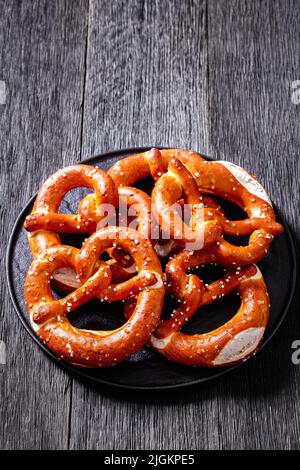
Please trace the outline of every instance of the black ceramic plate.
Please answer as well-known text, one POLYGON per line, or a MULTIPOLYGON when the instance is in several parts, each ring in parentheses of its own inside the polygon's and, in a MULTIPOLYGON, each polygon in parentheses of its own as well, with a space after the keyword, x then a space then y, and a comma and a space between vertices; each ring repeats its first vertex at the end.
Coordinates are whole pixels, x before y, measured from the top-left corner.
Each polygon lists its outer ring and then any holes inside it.
MULTIPOLYGON (((23 227, 24 218, 31 210, 34 198, 32 198, 21 213, 14 227, 9 244, 7 256, 7 272, 9 288, 12 300, 19 318, 29 334, 47 354, 64 367, 76 374, 93 381, 124 388, 150 390, 182 387, 198 383, 202 383, 227 373, 238 366, 215 368, 196 368, 179 365, 168 361, 163 357, 146 346, 124 362, 114 367, 102 369, 82 369, 65 363, 59 360, 48 350, 31 329, 24 301, 23 289, 25 276, 32 259, 29 248, 26 233, 23 227)), ((288 310, 294 292, 296 273, 294 244, 288 228, 285 223, 285 233, 274 241, 267 256, 260 264, 261 269, 269 290, 271 301, 270 321, 260 350, 267 344, 280 325, 288 310)), ((93 300, 68 317, 78 327, 94 329, 114 329, 123 323, 122 304, 106 304, 93 300)), ((239 304, 237 296, 233 293, 219 301, 202 309, 196 313, 184 330, 188 333, 210 331, 228 320, 236 311, 239 304)), ((105 170, 112 166, 115 162, 133 153, 148 150, 148 148, 127 149, 108 153, 86 160, 85 163, 98 166, 105 170)), ((79 189, 71 192, 67 195, 61 206, 61 212, 77 212, 77 204, 87 191, 83 189, 79 189)), ((208 281, 217 278, 219 274, 212 269, 208 269, 200 274, 208 281)), ((65 238, 64 243, 80 246, 81 240, 73 237, 69 239, 65 238)), ((171 302, 167 299, 165 311, 172 308, 171 302)), ((139 186, 146 190, 147 182, 139 186)), ((234 218, 234 214, 231 207, 230 217, 234 218)), ((284 223, 281 217, 277 218, 284 223)), ((241 215, 236 213, 236 218, 241 215)))

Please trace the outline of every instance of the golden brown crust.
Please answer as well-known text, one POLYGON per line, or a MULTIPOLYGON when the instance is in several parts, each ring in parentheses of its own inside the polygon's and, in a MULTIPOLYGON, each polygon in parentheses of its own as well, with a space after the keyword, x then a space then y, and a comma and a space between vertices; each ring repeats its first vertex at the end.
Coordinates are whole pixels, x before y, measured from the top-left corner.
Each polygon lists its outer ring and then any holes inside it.
POLYGON ((168 230, 171 238, 181 245, 193 244, 197 249, 201 249, 219 239, 221 235, 221 225, 209 215, 208 210, 204 208, 201 195, 196 182, 194 178, 185 165, 178 159, 172 158, 168 165, 168 171, 158 179, 152 192, 152 201, 154 213, 161 227, 162 231, 168 230), (191 216, 190 225, 187 225, 176 209, 177 200, 183 199, 186 204, 191 206, 191 216))
MULTIPOLYGON (((205 208, 202 220, 208 223, 199 226, 198 237, 203 247, 217 240, 212 249, 222 262, 232 266, 245 265, 258 262, 265 256, 274 237, 283 231, 282 225, 276 222, 273 207, 267 195, 255 178, 241 168, 228 162, 216 161, 207 161, 195 153, 177 149, 170 149, 164 150, 152 149, 151 151, 131 156, 119 161, 110 169, 109 173, 117 185, 134 184, 140 179, 152 176, 156 182, 152 195, 153 208, 161 226, 170 227, 171 235, 183 247, 191 241, 197 240, 192 228, 183 223, 174 211, 170 214, 167 210, 184 196, 193 207, 201 203, 201 193, 208 195, 214 195, 228 200, 236 204, 244 210, 248 216, 246 219, 238 221, 227 220, 220 206, 211 198, 204 196, 203 200, 205 208), (241 247, 228 242, 222 235, 220 239, 220 227, 224 235, 250 235, 249 244, 241 247), (176 236, 175 231, 186 236, 176 236), (197 184, 198 193, 194 190, 197 184), (167 212, 169 220, 165 220, 167 212), (170 166, 172 171, 167 171, 170 166)), ((195 225, 192 217, 191 226, 195 225)))
POLYGON ((57 232, 88 233, 95 230, 95 225, 84 219, 78 214, 61 214, 57 213, 60 204, 64 196, 71 190, 78 187, 85 187, 93 189, 95 193, 96 206, 99 210, 98 219, 102 219, 101 204, 116 204, 116 191, 114 183, 108 174, 99 169, 86 165, 75 165, 64 168, 58 171, 47 180, 43 185, 36 198, 33 209, 32 214, 26 217, 24 226, 26 230, 30 232, 29 237, 29 241, 32 254, 36 256, 40 253, 49 248, 60 245, 60 240, 57 232))
POLYGON ((47 250, 32 263, 27 275, 25 285, 25 293, 26 303, 35 332, 49 348, 60 358, 78 365, 89 367, 104 367, 116 364, 135 352, 142 347, 155 327, 160 317, 163 303, 164 293, 161 265, 149 241, 141 238, 137 232, 131 229, 112 227, 97 232, 88 239, 80 250, 70 247, 58 247, 47 250), (81 330, 71 325, 67 319, 66 314, 100 293, 104 288, 113 289, 113 294, 124 299, 131 295, 132 281, 123 283, 122 287, 110 285, 111 275, 109 266, 104 263, 99 266, 99 257, 102 252, 114 244, 120 246, 131 254, 135 261, 139 274, 144 274, 144 283, 139 284, 142 289, 138 295, 136 307, 132 315, 124 325, 116 330, 110 331, 91 331, 81 330), (50 277, 57 268, 70 266, 76 271, 82 285, 65 298, 58 301, 53 298, 50 287, 50 277))
MULTIPOLYGON (((184 149, 163 149, 161 150, 153 149, 148 152, 144 152, 139 154, 135 154, 118 161, 108 171, 108 173, 112 178, 117 186, 133 186, 138 180, 145 179, 151 176, 151 169, 149 163, 149 156, 152 157, 152 163, 153 161, 153 151, 155 151, 155 157, 160 153, 162 160, 162 165, 166 172, 169 161, 173 158, 179 159, 193 173, 199 171, 201 165, 204 160, 205 159, 198 154, 184 149)), ((156 164, 154 168, 158 168, 156 164)))
POLYGON ((193 253, 184 250, 169 262, 166 268, 168 283, 172 292, 180 301, 179 306, 170 319, 164 321, 159 325, 150 339, 150 345, 170 360, 186 365, 203 366, 222 366, 237 362, 244 359, 255 351, 263 336, 269 315, 269 299, 266 287, 260 272, 255 265, 240 269, 235 272, 230 272, 220 280, 216 281, 210 285, 188 293, 188 287, 193 279, 193 284, 197 286, 196 282, 202 282, 197 276, 187 274, 187 270, 196 266, 218 261, 214 254, 203 251, 193 253), (213 331, 203 334, 186 335, 179 331, 182 326, 196 311, 201 306, 211 303, 237 288, 241 299, 241 306, 233 318, 225 324, 213 331), (195 303, 195 297, 198 292, 202 293, 195 303))

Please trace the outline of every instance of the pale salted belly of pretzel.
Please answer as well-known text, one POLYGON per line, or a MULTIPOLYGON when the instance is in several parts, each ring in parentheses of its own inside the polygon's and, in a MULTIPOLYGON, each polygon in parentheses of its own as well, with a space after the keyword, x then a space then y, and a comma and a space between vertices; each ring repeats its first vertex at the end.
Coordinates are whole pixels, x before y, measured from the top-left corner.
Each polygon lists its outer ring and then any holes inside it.
POLYGON ((262 340, 269 317, 269 300, 266 286, 258 267, 254 264, 265 256, 274 237, 282 232, 282 226, 276 222, 272 205, 265 191, 256 180, 241 168, 227 162, 208 162, 196 153, 179 149, 154 150, 133 155, 117 162, 108 172, 86 165, 76 165, 60 170, 46 181, 38 195, 31 215, 26 218, 25 227, 29 232, 29 241, 34 260, 27 274, 25 285, 25 297, 33 329, 46 345, 61 359, 83 367, 107 367, 122 361, 138 350, 146 343, 168 359, 186 365, 216 367, 240 362, 254 353, 262 340), (93 298, 111 302, 124 302, 125 325, 113 331, 82 330, 73 326, 66 315, 93 298), (236 289, 241 298, 240 308, 231 320, 215 330, 204 334, 186 335, 179 330, 194 315, 201 315, 201 307, 214 302, 236 289), (79 202, 78 214, 62 214, 57 211, 67 191, 83 186, 92 189, 92 193, 79 202), (208 286, 189 269, 215 262, 228 270, 226 276, 208 286), (134 229, 119 225, 119 219, 108 219, 107 226, 103 229, 104 211, 119 210, 120 202, 135 214, 136 222, 134 229), (246 212, 248 218, 238 221, 228 219, 215 196, 235 203, 246 212), (178 299, 179 306, 166 321, 160 321, 165 290, 178 299), (59 237, 60 233, 82 233, 87 237, 81 249, 62 245, 59 237), (133 186, 141 179, 153 177, 154 187, 151 197, 133 186), (229 235, 250 235, 247 246, 236 246, 225 239, 229 235), (52 282, 68 295, 55 301, 51 289, 52 282), (187 221, 180 212, 185 205, 189 207, 189 216, 187 221), (105 250, 111 258, 105 262, 99 258, 105 250), (159 258, 169 260, 163 273, 159 258), (167 224, 169 230, 165 238, 167 224))
POLYGON ((162 322, 151 337, 150 344, 159 352, 171 360, 187 365, 211 367, 229 365, 243 360, 255 352, 263 337, 269 316, 269 296, 261 272, 256 265, 240 268, 229 272, 221 279, 205 287, 201 280, 195 275, 186 273, 187 269, 200 265, 218 262, 215 256, 204 251, 196 253, 183 251, 168 263, 166 270, 172 293, 179 299, 180 303, 178 308, 168 320, 162 322), (236 314, 228 322, 216 329, 207 333, 190 335, 180 332, 181 327, 194 315, 198 308, 201 315, 201 307, 217 301, 235 289, 237 289, 241 299, 241 304, 236 314))

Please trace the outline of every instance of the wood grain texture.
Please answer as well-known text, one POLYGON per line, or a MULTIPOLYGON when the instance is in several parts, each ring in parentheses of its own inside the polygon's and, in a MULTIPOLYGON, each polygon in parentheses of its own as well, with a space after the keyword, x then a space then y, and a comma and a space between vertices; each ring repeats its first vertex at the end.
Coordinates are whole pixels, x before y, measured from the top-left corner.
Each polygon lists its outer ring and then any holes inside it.
MULTIPOLYGON (((0 1, 0 79, 6 82, 7 94, 6 105, 0 105, 0 147, 1 169, 0 190, 1 212, 1 253, 4 260, 9 235, 16 218, 25 203, 35 192, 43 180, 55 170, 79 158, 80 152, 85 50, 86 46, 87 2, 81 1, 72 2, 60 1, 0 1)), ((0 370, 0 447, 12 449, 66 448, 68 444, 68 427, 70 411, 70 393, 71 379, 45 356, 29 337, 18 321, 8 295, 3 262, 0 286, 1 309, 0 326, 0 336, 7 344, 7 365, 0 370)))
MULTIPOLYGON (((300 134, 299 119, 300 105, 293 105, 291 98, 291 81, 300 79, 299 58, 300 3, 296 0, 190 0, 184 1, 116 0, 0 1, 0 79, 7 82, 8 100, 5 106, 0 105, 1 177, 1 250, 5 249, 9 232, 18 212, 46 175, 67 163, 114 148, 144 145, 159 145, 187 147, 240 163, 256 175, 268 189, 275 203, 288 219, 299 242, 299 197, 300 165, 298 151, 300 134)), ((153 449, 300 449, 300 368, 291 364, 291 342, 300 338, 299 291, 286 321, 269 346, 260 356, 232 374, 206 386, 170 393, 153 394, 118 392, 90 386, 69 377, 43 355, 22 330, 14 314, 3 280, 0 284, 1 310, 0 337, 8 343, 8 365, 0 370, 0 448, 153 449)))
MULTIPOLYGON (((299 242, 300 163, 298 149, 300 136, 299 117, 299 106, 294 105, 291 98, 291 85, 296 76, 300 76, 299 59, 299 36, 300 4, 296 1, 261 1, 257 2, 237 1, 228 2, 220 0, 208 3, 208 27, 210 144, 212 152, 216 157, 228 159, 241 165, 257 176, 269 192, 273 201, 291 225, 299 242)), ((278 449, 300 448, 299 393, 299 369, 291 364, 291 345, 293 340, 300 337, 299 300, 298 296, 283 327, 260 358, 249 365, 242 374, 237 374, 235 381, 228 379, 219 383, 220 406, 219 419, 221 426, 222 446, 226 448, 257 448, 278 449), (229 402, 225 397, 229 393, 229 402)))
MULTIPOLYGON (((144 145, 160 145, 207 149, 207 80, 206 3, 197 1, 191 2, 91 1, 90 5, 87 65, 82 154, 86 156, 114 148, 144 145)), ((70 445, 72 449, 88 448, 93 449, 178 448, 194 448, 199 446, 199 434, 191 431, 190 426, 195 420, 195 414, 201 414, 202 405, 198 400, 191 406, 183 399, 179 405, 168 404, 166 397, 161 405, 145 404, 136 395, 134 403, 127 400, 133 397, 126 392, 120 398, 108 396, 74 382, 70 445)), ((218 410, 214 408, 213 413, 216 419, 218 410)))
MULTIPOLYGON (((297 30, 298 13, 295 3, 283 8, 282 2, 239 2, 215 1, 206 3, 192 2, 90 2, 88 59, 84 114, 83 155, 95 154, 108 149, 128 146, 161 144, 187 147, 200 150, 241 163, 254 172, 267 186, 277 204, 286 211, 285 204, 291 191, 294 195, 290 203, 290 221, 294 224, 298 203, 299 166, 296 143, 300 129, 294 131, 295 142, 287 141, 291 122, 296 122, 298 110, 290 101, 290 86, 297 69, 297 58, 294 40, 297 30), (278 180, 286 182, 278 192, 278 180)), ((299 423, 298 415, 299 396, 296 385, 300 372, 290 364, 290 346, 299 325, 294 312, 268 351, 244 369, 225 379, 201 389, 152 397, 145 403, 145 396, 128 393, 105 395, 78 383, 74 384, 70 448, 147 449, 291 448, 298 447, 299 423), (294 399, 285 399, 290 392, 294 399)))
POLYGON ((128 2, 124 0, 112 2, 90 0, 89 29, 83 135, 83 156, 94 155, 105 150, 135 146, 160 145, 169 145, 198 146, 200 142, 202 147, 206 150, 207 140, 207 110, 206 9, 206 4, 202 1, 194 1, 182 2, 178 0, 158 2, 135 0, 128 2))

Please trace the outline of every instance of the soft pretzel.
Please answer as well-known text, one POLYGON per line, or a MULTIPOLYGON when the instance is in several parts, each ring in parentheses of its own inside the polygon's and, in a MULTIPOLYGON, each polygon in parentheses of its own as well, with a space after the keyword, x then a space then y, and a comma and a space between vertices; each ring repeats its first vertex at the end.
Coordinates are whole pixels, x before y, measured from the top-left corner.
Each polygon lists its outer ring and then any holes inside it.
POLYGON ((152 149, 149 151, 131 155, 120 160, 113 165, 108 171, 108 173, 112 178, 117 186, 133 186, 140 180, 153 176, 155 180, 161 176, 167 169, 169 161, 173 158, 177 158, 184 164, 185 164, 192 174, 197 173, 200 169, 201 164, 205 159, 195 152, 182 149, 152 149))
MULTIPOLYGON (((149 239, 153 245, 157 253, 160 257, 165 258, 180 249, 179 245, 173 240, 165 240, 160 238, 159 227, 152 212, 151 203, 151 198, 145 192, 133 187, 119 186, 118 191, 119 200, 118 205, 122 204, 125 205, 125 211, 126 215, 135 217, 133 221, 128 223, 130 228, 133 222, 135 227, 142 236, 149 239), (135 211, 136 217, 133 216, 135 211)), ((91 223, 95 221, 95 198, 94 194, 89 194, 79 203, 78 210, 79 214, 85 219, 91 223)), ((113 249, 108 252, 118 263, 118 265, 124 268, 129 268, 132 264, 132 260, 128 256, 124 256, 123 250, 113 249)), ((161 157, 152 152, 147 159, 151 167, 151 171, 155 172, 157 178, 163 174, 158 171, 161 163, 161 157), (152 159, 154 154, 155 165, 152 159)), ((129 220, 124 220, 126 226, 129 220)), ((122 218, 119 224, 123 225, 122 218)))
MULTIPOLYGON (((73 165, 60 170, 48 178, 37 195, 32 212, 25 220, 24 227, 29 233, 28 238, 32 254, 36 257, 46 249, 56 246, 61 246, 61 242, 58 234, 71 232, 76 233, 93 233, 96 229, 98 221, 103 220, 105 211, 111 203, 115 207, 117 200, 115 186, 109 175, 100 169, 86 165, 73 165), (89 195, 93 198, 93 218, 83 217, 80 212, 76 214, 62 214, 57 212, 64 197, 69 191, 78 187, 86 187, 94 190, 94 194, 89 195)), ((72 267, 60 267, 53 274, 53 283, 61 290, 69 292, 79 287, 80 283, 72 267)), ((114 279, 117 283, 121 278, 123 282, 133 275, 117 265, 114 261, 109 262, 114 279)))
MULTIPOLYGON (((123 223, 128 224, 127 218, 136 215, 136 216, 129 226, 136 229, 143 238, 154 241, 151 232, 155 232, 151 224, 151 199, 146 193, 136 188, 130 187, 118 187, 118 197, 117 206, 121 207, 122 213, 118 222, 122 225, 123 223), (124 215, 126 220, 122 220, 124 215)), ((116 246, 108 250, 109 255, 114 259, 107 261, 111 269, 114 282, 123 282, 129 279, 137 272, 132 257, 116 246)), ((78 207, 78 212, 80 216, 90 224, 97 228, 101 228, 101 224, 105 226, 105 219, 101 219, 97 227, 96 200, 94 194, 89 194, 83 198, 78 207)), ((63 268, 56 271, 53 276, 55 284, 60 290, 69 292, 77 288, 80 284, 74 271, 69 268, 63 268)), ((112 295, 109 299, 112 300, 112 295)))
POLYGON ((174 158, 169 161, 168 167, 168 171, 158 179, 152 192, 152 200, 154 212, 158 220, 163 232, 168 232, 172 239, 185 246, 188 244, 193 245, 193 249, 201 249, 219 239, 221 235, 221 227, 217 220, 214 219, 213 214, 210 217, 210 210, 203 208, 202 198, 195 180, 190 172, 180 160, 174 158), (184 203, 191 206, 191 226, 186 224, 176 209, 177 201, 183 198, 184 203))
MULTIPOLYGON (((158 322, 162 309, 164 294, 161 265, 149 241, 144 239, 134 230, 127 228, 109 227, 95 233, 86 240, 81 250, 70 247, 57 247, 46 250, 34 260, 27 274, 25 285, 25 293, 26 303, 35 332, 49 348, 60 358, 77 365, 88 367, 103 367, 113 365, 121 361, 141 348, 158 322), (136 307, 132 315, 126 323, 115 331, 104 331, 82 330, 71 325, 67 318, 66 314, 110 286, 111 275, 108 266, 104 263, 99 264, 99 255, 114 244, 120 246, 131 254, 136 264, 139 276, 149 280, 149 284, 138 293, 136 307), (52 274, 58 267, 71 266, 77 273, 82 285, 64 299, 54 300, 50 287, 50 280, 52 274)), ((122 285, 122 294, 125 298, 131 295, 132 282, 129 286, 122 285)))
POLYGON ((211 215, 217 218, 222 225, 223 233, 234 235, 250 234, 248 245, 244 246, 237 246, 222 238, 211 248, 217 256, 219 261, 229 265, 246 265, 258 262, 265 256, 275 235, 282 233, 283 229, 282 225, 276 222, 275 217, 275 213, 270 200, 264 188, 258 183, 256 179, 243 169, 236 165, 225 161, 204 161, 198 172, 194 173, 197 184, 201 193, 208 193, 228 200, 236 204, 245 211, 248 216, 245 220, 237 221, 228 221, 221 212, 218 207, 211 209, 211 215))
POLYGON ((36 198, 32 212, 25 220, 24 226, 30 233, 28 238, 32 254, 35 256, 44 250, 51 247, 60 245, 60 239, 56 232, 88 233, 92 233, 96 228, 96 223, 104 217, 103 210, 108 205, 116 206, 116 192, 114 183, 108 174, 101 170, 87 165, 74 165, 62 169, 57 172, 46 180, 36 198), (95 199, 97 210, 96 220, 90 221, 81 217, 79 214, 61 214, 57 212, 59 208, 60 204, 67 192, 78 187, 85 187, 93 189, 95 193, 95 199))
MULTIPOLYGON (((143 238, 151 240, 154 243, 158 230, 153 225, 151 209, 151 199, 145 192, 133 187, 118 187, 118 198, 117 205, 120 211, 118 224, 122 226, 128 226, 137 230, 143 238), (134 218, 131 222, 130 218, 134 218)), ((90 222, 95 222, 96 218, 96 203, 94 194, 88 194, 80 203, 78 209, 80 216, 90 222)), ((110 255, 118 261, 121 266, 128 267, 132 265, 132 260, 121 251, 116 248, 110 250, 110 255)), ((97 228, 101 227, 102 220, 100 221, 97 228)), ((117 226, 117 221, 113 224, 117 226)))
MULTIPOLYGON (((251 234, 247 246, 237 246, 222 238, 217 241, 212 248, 219 260, 230 265, 247 265, 261 260, 265 255, 275 235, 281 233, 283 229, 275 220, 275 214, 270 201, 264 190, 256 180, 243 170, 235 165, 232 167, 225 162, 210 162, 204 161, 199 167, 199 171, 195 172, 195 178, 180 161, 173 159, 169 162, 168 172, 163 174, 156 182, 152 195, 153 206, 161 226, 169 229, 172 238, 176 238, 176 232, 185 234, 184 243, 190 243, 194 237, 198 244, 197 249, 210 244, 220 236, 220 226, 224 234, 237 235, 251 234), (207 197, 202 199, 199 187, 205 192, 212 193, 236 203, 251 216, 247 219, 239 221, 231 221, 227 220, 220 206, 207 197), (192 209, 191 225, 194 229, 186 226, 176 212, 170 210, 183 195, 184 201, 191 205, 192 209), (194 208, 205 202, 208 207, 203 210, 202 219, 196 223, 195 218, 194 208), (228 167, 233 169, 234 175, 228 171, 228 167), (196 239, 195 230, 199 238, 196 239)), ((177 240, 178 244, 183 240, 177 240)))
MULTIPOLYGON (((181 161, 193 173, 199 171, 201 163, 205 160, 197 153, 183 149, 158 149, 154 148, 146 152, 131 155, 122 159, 117 162, 108 170, 108 174, 112 177, 117 187, 126 186, 133 186, 139 181, 152 176, 155 182, 167 171, 168 165, 171 159, 175 158, 181 161)), ((165 258, 178 250, 178 244, 173 240, 159 240, 155 238, 155 249, 159 256, 165 258)))
POLYGON ((282 225, 276 222, 272 221, 265 220, 264 218, 248 218, 241 220, 229 220, 226 216, 222 207, 216 199, 212 196, 203 195, 202 197, 203 203, 205 207, 210 209, 214 209, 213 213, 221 225, 222 227, 222 232, 224 235, 235 236, 242 236, 251 234, 255 230, 260 228, 264 228, 268 233, 272 233, 273 235, 277 235, 281 234, 283 229, 282 225))
MULTIPOLYGON (((154 149, 145 153, 133 155, 119 161, 110 169, 109 173, 117 185, 134 185, 138 180, 152 176, 156 182, 156 188, 161 186, 159 182, 163 175, 163 182, 170 160, 176 158, 186 167, 196 180, 200 193, 215 195, 235 203, 247 213, 248 219, 237 221, 229 221, 217 207, 205 212, 207 220, 216 220, 221 225, 224 235, 250 235, 248 245, 244 246, 238 246, 228 242, 223 236, 214 246, 214 251, 223 262, 229 265, 245 265, 255 263, 262 259, 266 254, 275 235, 282 233, 283 228, 275 219, 275 214, 270 200, 264 188, 247 172, 238 166, 229 162, 221 161, 207 161, 197 154, 185 150, 173 149, 158 150, 154 149)), ((159 206, 159 191, 154 191, 158 200, 159 206)), ((209 244, 214 235, 207 238, 209 244)), ((190 232, 184 227, 189 239, 190 232)), ((174 202, 174 195, 171 194, 171 201, 174 202)), ((172 193, 173 188, 169 186, 169 192, 172 193)), ((162 185, 164 190, 166 185, 162 185)))
MULTIPOLYGON (((232 364, 243 360, 255 352, 263 337, 269 316, 269 297, 261 273, 256 265, 237 269, 235 273, 230 272, 222 279, 204 287, 201 280, 193 274, 187 274, 187 270, 197 266, 217 261, 213 254, 203 251, 195 252, 184 250, 169 262, 166 268, 168 282, 174 295, 180 300, 180 305, 171 318, 164 321, 159 325, 150 339, 150 345, 156 350, 171 360, 186 365, 215 367, 232 364), (179 331, 182 326, 195 312, 201 306, 211 303, 229 293, 236 287, 241 298, 241 306, 233 318, 220 327, 210 332, 202 334, 186 335, 179 331)), ((128 306, 126 314, 128 315, 128 306)))
POLYGON ((264 189, 256 179, 245 170, 231 162, 223 161, 207 161, 197 153, 182 149, 153 149, 147 152, 131 155, 115 163, 108 171, 117 186, 122 185, 132 186, 138 181, 152 175, 156 181, 167 169, 169 161, 173 158, 179 159, 188 169, 195 178, 201 193, 212 194, 229 200, 237 204, 247 213, 249 218, 241 221, 228 222, 223 225, 227 227, 227 234, 249 234, 255 229, 262 228, 267 225, 269 231, 275 235, 282 233, 282 226, 275 222, 275 214, 269 197, 264 189))

